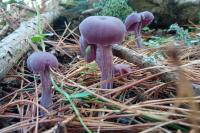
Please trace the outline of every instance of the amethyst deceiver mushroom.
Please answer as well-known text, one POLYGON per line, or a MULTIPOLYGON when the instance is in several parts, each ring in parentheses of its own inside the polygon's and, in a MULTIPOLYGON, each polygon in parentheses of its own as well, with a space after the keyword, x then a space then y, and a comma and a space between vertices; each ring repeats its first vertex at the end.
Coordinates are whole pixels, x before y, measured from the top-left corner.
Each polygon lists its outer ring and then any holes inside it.
POLYGON ((56 57, 52 54, 48 52, 34 52, 28 57, 27 62, 28 69, 32 71, 33 73, 38 74, 39 72, 40 76, 41 84, 42 85, 41 98, 40 102, 43 107, 48 108, 52 103, 52 93, 50 77, 50 68, 57 68, 58 66, 58 61, 56 57))
POLYGON ((115 64, 114 67, 114 75, 121 75, 131 72, 131 69, 129 65, 125 64, 115 64))
POLYGON ((82 35, 81 37, 80 35, 79 41, 81 54, 82 54, 86 62, 90 63, 91 62, 95 60, 96 58, 96 46, 94 45, 88 44, 82 35))
MULTIPOLYGON (((99 67, 101 72, 101 80, 111 80, 113 77, 113 67, 112 56, 113 58, 112 49, 112 44, 120 42, 123 40, 125 33, 125 27, 122 21, 119 19, 115 17, 107 16, 90 16, 85 19, 80 23, 79 27, 81 35, 82 36, 83 36, 87 43, 91 45, 95 45, 96 47, 96 56, 95 60, 99 67)), ((101 84, 101 88, 104 89, 108 89, 112 88, 112 82, 110 81, 111 82, 103 83, 101 84)))
POLYGON ((152 13, 148 11, 146 11, 139 13, 135 12, 130 14, 131 15, 128 15, 125 21, 125 24, 127 32, 134 32, 135 35, 137 48, 141 48, 142 47, 141 38, 141 29, 146 26, 147 26, 153 21, 154 17, 152 13))
POLYGON ((142 28, 149 25, 149 23, 150 25, 153 20, 154 20, 154 16, 151 12, 147 11, 145 11, 138 14, 142 15, 141 16, 141 24, 142 22, 141 26, 142 28))

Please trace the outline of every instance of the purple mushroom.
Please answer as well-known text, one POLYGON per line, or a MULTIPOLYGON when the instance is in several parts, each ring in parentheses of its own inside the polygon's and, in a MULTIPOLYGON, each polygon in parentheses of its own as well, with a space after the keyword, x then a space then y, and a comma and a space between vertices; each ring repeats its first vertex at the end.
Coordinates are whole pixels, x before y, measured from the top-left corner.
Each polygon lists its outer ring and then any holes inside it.
POLYGON ((131 72, 130 66, 126 64, 115 64, 114 67, 114 74, 117 75, 121 75, 131 72))
POLYGON ((142 47, 141 42, 141 29, 146 26, 150 24, 153 21, 154 17, 152 13, 148 11, 143 11, 145 12, 138 13, 136 12, 132 13, 128 16, 127 17, 125 21, 125 24, 127 32, 134 32, 136 40, 137 48, 141 48, 142 47))
MULTIPOLYGON (((96 47, 96 56, 95 60, 99 67, 101 72, 101 80, 111 80, 113 77, 113 67, 112 56, 113 58, 112 51, 112 44, 120 42, 123 40, 125 33, 125 27, 122 21, 119 19, 115 17, 107 16, 90 16, 83 20, 79 26, 80 32, 88 44, 93 45, 96 47)), ((106 89, 104 88, 108 89, 112 88, 112 83, 111 81, 106 83, 101 84, 101 88, 106 89)))
POLYGON ((150 12, 149 11, 146 11, 139 13, 141 15, 142 25, 141 24, 142 28, 149 25, 154 19, 154 15, 150 12))
POLYGON ((90 63, 91 62, 95 60, 96 58, 96 46, 95 45, 91 45, 87 43, 83 36, 80 36, 79 41, 81 54, 82 54, 86 62, 90 63), (88 47, 89 49, 87 52, 88 47))
POLYGON ((41 86, 42 84, 41 98, 40 102, 43 107, 48 108, 52 103, 52 93, 50 77, 49 70, 50 72, 50 67, 53 68, 57 68, 58 66, 58 61, 56 57, 52 54, 48 52, 34 52, 28 57, 27 62, 28 69, 32 71, 32 72, 36 74, 38 73, 40 74, 41 86))

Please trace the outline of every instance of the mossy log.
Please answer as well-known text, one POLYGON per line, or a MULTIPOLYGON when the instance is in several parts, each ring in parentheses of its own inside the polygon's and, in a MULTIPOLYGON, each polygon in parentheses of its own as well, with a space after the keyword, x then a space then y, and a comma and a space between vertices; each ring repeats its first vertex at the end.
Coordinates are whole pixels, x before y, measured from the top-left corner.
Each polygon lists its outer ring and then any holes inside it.
MULTIPOLYGON (((130 49, 118 44, 114 44, 112 48, 113 52, 114 55, 118 57, 134 64, 142 68, 155 67, 151 69, 148 70, 154 74, 158 73, 162 73, 162 76, 161 74, 160 78, 163 82, 167 82, 176 80, 176 74, 174 72, 167 68, 162 65, 161 63, 155 62, 157 63, 153 62, 146 61, 147 57, 142 54, 140 54, 137 52, 131 49, 130 49), (156 67, 158 66, 162 66, 164 67, 156 67)), ((200 94, 200 85, 192 83, 193 92, 194 91, 196 96, 199 96, 200 94)))
POLYGON ((112 48, 113 52, 114 55, 129 62, 134 64, 140 67, 141 68, 154 67, 156 68, 149 69, 149 72, 150 70, 153 74, 160 73, 164 73, 159 77, 165 82, 171 81, 175 79, 175 75, 171 72, 170 71, 170 70, 164 67, 156 67, 157 66, 164 66, 161 63, 148 61, 148 57, 144 56, 143 54, 139 54, 139 53, 131 49, 130 49, 118 44, 114 44, 112 48))

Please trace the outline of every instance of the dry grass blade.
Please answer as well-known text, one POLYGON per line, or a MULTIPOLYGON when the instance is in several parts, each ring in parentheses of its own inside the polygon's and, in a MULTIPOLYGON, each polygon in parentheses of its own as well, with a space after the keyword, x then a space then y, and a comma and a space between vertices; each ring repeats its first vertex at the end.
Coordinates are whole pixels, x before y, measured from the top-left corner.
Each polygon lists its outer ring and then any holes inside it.
MULTIPOLYGON (((192 124, 197 125, 198 125, 198 122, 196 118, 198 118, 198 112, 197 114, 199 107, 197 103, 196 105, 196 103, 191 97, 195 96, 194 95, 194 94, 191 83, 187 80, 183 70, 179 67, 181 63, 180 62, 179 57, 178 59, 177 49, 173 47, 174 48, 169 48, 168 53, 172 61, 174 66, 178 67, 177 70, 178 79, 177 86, 178 86, 177 97, 187 97, 189 101, 189 105, 191 109, 191 111, 188 117, 189 117, 192 123, 192 124)), ((181 106, 179 105, 183 102, 177 99, 176 102, 177 105, 175 106, 181 106)), ((195 128, 194 129, 195 132, 199 132, 199 129, 195 128)))

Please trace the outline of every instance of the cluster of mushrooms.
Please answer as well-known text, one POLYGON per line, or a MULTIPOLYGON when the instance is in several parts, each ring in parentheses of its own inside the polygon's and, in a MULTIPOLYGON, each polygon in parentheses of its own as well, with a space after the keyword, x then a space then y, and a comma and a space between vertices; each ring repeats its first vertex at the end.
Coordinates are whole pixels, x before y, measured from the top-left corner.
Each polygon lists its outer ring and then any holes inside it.
MULTIPOLYGON (((135 12, 129 15, 125 20, 125 24, 119 19, 115 17, 109 16, 90 16, 85 19, 80 23, 79 28, 81 34, 79 42, 80 46, 80 50, 86 62, 91 62, 95 60, 101 72, 101 81, 108 81, 101 84, 101 89, 109 89, 113 88, 113 84, 111 80, 112 80, 114 74, 121 74, 128 73, 130 70, 129 66, 125 64, 113 64, 112 57, 113 59, 112 48, 112 44, 119 43, 123 40, 126 32, 133 32, 135 35, 137 47, 140 48, 141 46, 141 28, 148 25, 153 21, 154 17, 152 13, 147 11, 139 13, 135 12)), ((56 57, 52 54, 48 52, 34 52, 28 57, 27 62, 27 66, 29 70, 36 74, 40 74, 41 86, 42 86, 40 104, 48 110, 52 103, 52 93, 50 75, 50 68, 56 69, 59 63, 56 57)))
POLYGON ((112 53, 112 44, 119 43, 123 40, 126 32, 130 32, 135 34, 136 42, 138 48, 141 48, 141 29, 146 26, 150 24, 153 21, 154 17, 152 13, 148 11, 146 11, 139 13, 135 12, 131 14, 126 18, 125 23, 125 24, 119 19, 115 17, 109 16, 92 16, 88 17, 81 22, 79 26, 79 29, 81 34, 79 42, 80 44, 80 48, 81 52, 84 57, 85 61, 90 62, 94 61, 95 60, 101 72, 101 81, 105 81, 106 80, 111 82, 102 83, 101 86, 102 89, 111 89, 113 86, 111 81, 113 77, 113 75, 117 73, 122 74, 129 72, 130 70, 129 66, 125 64, 116 64, 114 65, 112 61, 113 54, 112 53))

